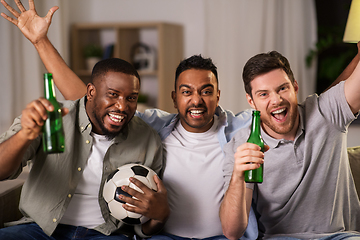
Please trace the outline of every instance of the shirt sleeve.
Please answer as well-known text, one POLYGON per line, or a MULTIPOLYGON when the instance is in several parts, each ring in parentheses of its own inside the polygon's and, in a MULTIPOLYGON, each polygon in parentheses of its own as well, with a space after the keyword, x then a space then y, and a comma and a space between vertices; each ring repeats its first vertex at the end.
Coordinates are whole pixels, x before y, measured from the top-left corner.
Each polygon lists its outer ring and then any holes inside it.
POLYGON ((327 91, 321 94, 318 99, 318 104, 319 110, 324 117, 327 120, 341 131, 344 132, 346 131, 348 125, 356 118, 357 114, 355 115, 353 114, 349 105, 346 99, 344 89, 344 85, 345 81, 343 81, 338 84, 327 91))
MULTIPOLYGON (((28 161, 34 157, 40 145, 41 141, 41 136, 40 136, 34 140, 27 149, 23 157, 21 166, 19 166, 18 170, 12 175, 7 179, 14 179, 19 176, 22 171, 22 168, 26 166, 28 161)), ((14 121, 10 128, 0 136, 0 143, 1 143, 7 140, 21 130, 21 116, 18 116, 14 121)))

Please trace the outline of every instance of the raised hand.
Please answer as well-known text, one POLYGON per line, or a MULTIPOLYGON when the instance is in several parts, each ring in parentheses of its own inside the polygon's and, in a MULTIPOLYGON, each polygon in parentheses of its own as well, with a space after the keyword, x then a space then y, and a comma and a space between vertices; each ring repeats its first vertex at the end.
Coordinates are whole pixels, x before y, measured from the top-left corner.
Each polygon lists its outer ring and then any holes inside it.
POLYGON ((28 38, 35 46, 42 38, 47 38, 47 34, 53 15, 58 8, 57 6, 52 7, 48 12, 46 16, 42 18, 36 13, 35 5, 33 0, 29 0, 29 10, 26 10, 20 0, 14 0, 17 6, 20 11, 20 13, 13 8, 4 1, 6 0, 1 0, 1 2, 6 9, 11 13, 12 13, 13 17, 10 17, 4 13, 1 13, 1 16, 18 27, 27 39, 28 38))

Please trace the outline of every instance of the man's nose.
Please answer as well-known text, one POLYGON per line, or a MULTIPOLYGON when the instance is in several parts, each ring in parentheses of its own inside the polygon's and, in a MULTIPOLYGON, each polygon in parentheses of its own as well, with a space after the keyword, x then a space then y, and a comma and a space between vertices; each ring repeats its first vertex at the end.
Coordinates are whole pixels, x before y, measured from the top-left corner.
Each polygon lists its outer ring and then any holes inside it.
POLYGON ((192 103, 196 106, 203 103, 203 99, 201 95, 202 94, 196 93, 194 94, 193 95, 191 99, 192 103))
POLYGON ((271 103, 274 105, 279 105, 282 101, 282 96, 281 98, 280 94, 276 93, 272 93, 271 96, 271 103))
POLYGON ((125 100, 127 99, 121 98, 120 98, 116 101, 115 106, 119 111, 125 111, 127 109, 128 105, 127 101, 125 100))

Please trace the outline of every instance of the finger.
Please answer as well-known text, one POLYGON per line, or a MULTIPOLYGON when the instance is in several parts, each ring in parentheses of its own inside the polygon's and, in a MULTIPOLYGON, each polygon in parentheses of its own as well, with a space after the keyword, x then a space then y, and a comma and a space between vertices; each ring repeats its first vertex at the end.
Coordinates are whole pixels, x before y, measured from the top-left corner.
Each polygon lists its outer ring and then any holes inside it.
POLYGON ((55 109, 54 108, 50 101, 42 97, 37 100, 41 103, 41 104, 47 111, 51 112, 55 109))
POLYGON ((125 192, 134 197, 140 199, 142 198, 143 193, 139 192, 139 191, 134 189, 134 188, 127 186, 123 185, 122 187, 121 185, 121 189, 125 192))
POLYGON ((140 190, 145 194, 151 192, 149 191, 153 191, 151 189, 139 180, 138 180, 135 175, 135 177, 131 177, 129 178, 130 182, 134 184, 136 186, 135 188, 137 190, 140 190), (136 188, 136 187, 139 188, 137 189, 136 188))
POLYGON ((129 203, 127 204, 123 204, 122 207, 126 210, 130 212, 141 214, 143 213, 140 208, 137 207, 133 204, 129 203))
POLYGON ((61 111, 62 112, 62 116, 64 116, 68 114, 69 113, 69 109, 67 108, 62 108, 61 111))
POLYGON ((166 192, 166 189, 163 183, 160 178, 156 175, 154 175, 153 178, 157 186, 157 190, 158 188, 157 192, 161 193, 162 192, 166 192))
POLYGON ((42 120, 44 121, 46 120, 48 115, 47 111, 53 111, 53 107, 49 101, 43 98, 40 98, 30 103, 29 108, 33 113, 35 115, 39 115, 42 120))
POLYGON ((237 150, 234 155, 234 157, 235 159, 250 158, 250 157, 255 158, 264 158, 264 154, 260 149, 256 150, 250 149, 244 149, 242 150, 237 150))
MULTIPOLYGON (((20 13, 19 13, 6 2, 4 1, 6 0, 1 0, 2 5, 17 18, 20 16, 20 13)), ((2 13, 1 15, 4 17, 2 13)))
POLYGON ((36 111, 32 111, 34 110, 30 108, 23 110, 21 119, 23 128, 33 129, 42 126, 41 122, 43 122, 43 121, 40 115, 36 114, 36 111))
POLYGON ((33 0, 29 0, 29 10, 35 10, 36 12, 34 1, 33 0))
POLYGON ((17 26, 18 22, 18 21, 10 17, 3 13, 1 13, 1 16, 7 20, 12 23, 16 26, 17 26))
POLYGON ((26 10, 23 5, 21 1, 19 0, 15 0, 15 2, 21 12, 25 12, 26 10))
POLYGON ((47 116, 44 117, 34 104, 30 105, 30 106, 23 110, 22 115, 22 120, 23 126, 24 128, 28 128, 30 129, 43 126, 44 121, 46 120, 47 116))
POLYGON ((57 6, 55 6, 50 9, 45 17, 47 21, 47 22, 51 22, 52 20, 53 14, 60 8, 57 6))
POLYGON ((243 144, 238 147, 237 146, 237 151, 251 150, 260 151, 261 149, 261 147, 253 143, 249 143, 247 142, 243 144))

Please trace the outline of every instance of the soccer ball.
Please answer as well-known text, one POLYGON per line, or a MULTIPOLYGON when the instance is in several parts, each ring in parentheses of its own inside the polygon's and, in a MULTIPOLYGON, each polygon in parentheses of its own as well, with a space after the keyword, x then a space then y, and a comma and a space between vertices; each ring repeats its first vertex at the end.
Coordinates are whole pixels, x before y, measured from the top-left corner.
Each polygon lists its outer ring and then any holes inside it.
POLYGON ((126 202, 119 200, 119 195, 124 195, 129 197, 133 197, 121 189, 121 186, 125 185, 130 187, 142 193, 144 192, 135 185, 129 181, 129 177, 133 177, 139 180, 152 190, 157 191, 157 186, 153 178, 156 173, 151 169, 145 166, 138 164, 128 164, 120 167, 109 175, 104 185, 103 192, 103 197, 106 202, 111 215, 117 219, 127 224, 133 225, 145 223, 148 219, 140 214, 131 212, 125 210, 122 206, 126 202))

